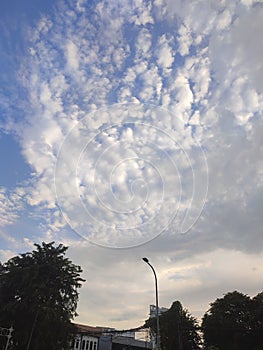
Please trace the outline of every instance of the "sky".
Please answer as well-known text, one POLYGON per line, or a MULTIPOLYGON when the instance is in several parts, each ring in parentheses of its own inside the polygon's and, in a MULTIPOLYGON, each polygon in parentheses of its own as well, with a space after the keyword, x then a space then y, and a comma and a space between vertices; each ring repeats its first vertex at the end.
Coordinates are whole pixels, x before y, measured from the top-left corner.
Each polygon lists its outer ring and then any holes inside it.
POLYGON ((147 257, 154 267, 158 276, 159 304, 167 308, 177 299, 199 320, 215 299, 234 289, 252 296, 262 291, 263 265, 262 215, 263 211, 263 44, 261 37, 263 18, 263 2, 254 0, 118 0, 112 1, 64 0, 1 0, 0 5, 0 259, 2 264, 15 255, 32 250, 35 243, 54 241, 68 246, 68 257, 83 268, 82 276, 86 281, 81 288, 76 322, 124 329, 141 326, 148 317, 150 304, 155 304, 154 276, 150 268, 141 258, 147 257))

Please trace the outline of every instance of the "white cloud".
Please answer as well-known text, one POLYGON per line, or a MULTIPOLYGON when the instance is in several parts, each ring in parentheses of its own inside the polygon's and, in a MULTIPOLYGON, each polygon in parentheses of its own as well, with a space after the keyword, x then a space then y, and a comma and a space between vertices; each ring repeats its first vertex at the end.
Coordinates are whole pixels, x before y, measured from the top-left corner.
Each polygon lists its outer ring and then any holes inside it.
POLYGON ((157 50, 156 48, 157 61, 158 65, 162 68, 169 68, 172 66, 174 59, 173 57, 174 55, 173 51, 170 45, 169 46, 169 42, 165 36, 164 34, 158 41, 157 50))
POLYGON ((231 24, 232 16, 230 11, 228 10, 230 9, 225 8, 223 12, 220 13, 217 17, 216 23, 216 27, 218 30, 222 30, 226 28, 231 24))
POLYGON ((143 73, 141 74, 140 79, 142 82, 142 87, 139 91, 139 97, 144 101, 151 101, 158 100, 160 96, 162 87, 162 79, 159 75, 158 70, 156 66, 154 66, 149 69, 143 73))
POLYGON ((248 84, 254 86, 259 93, 262 93, 262 59, 263 45, 257 38, 260 31, 263 9, 259 4, 256 8, 248 10, 238 18, 228 32, 222 37, 218 36, 214 36, 211 41, 210 49, 212 61, 212 65, 216 78, 221 84, 230 88, 230 84, 238 77, 248 78, 248 84), (224 55, 220 54, 224 51, 224 55))
POLYGON ((142 25, 153 24, 154 22, 153 18, 151 14, 151 2, 148 2, 148 3, 142 0, 134 0, 133 3, 134 9, 135 14, 131 16, 131 17, 130 21, 135 23, 135 24, 139 26, 142 25))
MULTIPOLYGON (((189 180, 192 169, 190 164, 193 160, 193 155, 182 153, 191 147, 191 133, 180 135, 180 130, 175 129, 174 133, 167 133, 162 130, 163 120, 159 119, 158 128, 149 126, 154 122, 154 118, 168 114, 167 120, 172 120, 169 112, 145 105, 135 104, 118 104, 104 110, 98 110, 94 113, 86 116, 71 132, 67 137, 61 149, 56 167, 56 186, 59 205, 73 228, 85 237, 103 245, 108 244, 112 246, 136 245, 149 240, 165 229, 176 213, 180 196, 180 176, 186 177, 186 169, 190 167, 189 180), (98 131, 90 129, 89 120, 97 119, 97 115, 111 123, 108 128, 98 131), (137 108, 136 118, 129 119, 137 108)), ((196 164, 203 158, 202 152, 196 148, 195 159, 193 166, 197 171, 196 164)), ((191 189, 193 184, 190 179, 190 190, 185 180, 184 185, 185 197, 191 198, 191 189)), ((199 208, 204 198, 205 192, 199 198, 199 208)), ((206 172, 205 166, 200 172, 206 172)), ((176 121, 177 129, 180 122, 176 121)))
MULTIPOLYGON (((170 88, 170 95, 171 107, 173 111, 174 117, 175 119, 179 118, 183 119, 187 118, 187 117, 186 113, 190 111, 191 107, 191 105, 193 102, 193 94, 188 80, 186 76, 181 73, 179 73, 171 84, 169 88, 170 88)), ((172 126, 176 128, 176 120, 172 120, 172 126)))
POLYGON ((150 51, 152 43, 152 36, 149 30, 145 28, 142 28, 139 33, 137 38, 136 45, 136 53, 138 56, 138 57, 143 59, 151 57, 151 53, 150 51))
POLYGON ((179 37, 178 36, 179 49, 179 53, 183 56, 187 55, 189 54, 190 46, 192 45, 193 41, 193 40, 191 37, 191 31, 183 24, 182 24, 178 31, 179 37))
POLYGON ((207 54, 207 50, 202 50, 199 55, 194 58, 187 59, 184 67, 183 72, 191 81, 193 85, 192 90, 194 94, 194 101, 198 103, 204 103, 204 99, 208 99, 209 86, 211 81, 210 70, 210 60, 207 54))
POLYGON ((0 249, 0 257, 1 257, 0 261, 3 263, 15 256, 17 255, 16 251, 13 251, 8 249, 6 250, 0 249))
MULTIPOLYGON (((113 123, 126 121, 130 118, 126 111, 115 111, 116 115, 112 115, 107 112, 88 113, 97 106, 107 103, 109 94, 117 87, 120 100, 133 100, 134 94, 142 101, 161 101, 173 111, 169 117, 164 113, 160 116, 137 115, 135 120, 142 118, 156 124, 159 128, 172 129, 183 134, 179 136, 181 146, 188 150, 194 145, 191 127, 183 128, 179 126, 182 120, 186 123, 190 120, 191 125, 198 126, 196 133, 200 141, 210 145, 210 132, 202 131, 206 124, 205 116, 210 114, 220 97, 217 91, 210 100, 211 69, 216 63, 214 55, 215 41, 211 40, 210 51, 205 48, 198 49, 204 32, 198 40, 196 32, 205 24, 196 17, 197 1, 193 9, 186 14, 189 4, 180 3, 175 10, 177 16, 186 17, 178 29, 178 33, 160 36, 157 42, 153 43, 153 32, 148 28, 141 28, 134 37, 135 44, 133 50, 131 43, 121 29, 132 9, 127 3, 122 9, 117 5, 96 4, 96 12, 101 24, 96 30, 81 7, 79 25, 75 33, 70 26, 70 20, 75 14, 65 11, 65 21, 69 26, 69 30, 65 32, 55 23, 39 28, 35 41, 32 69, 29 88, 35 112, 29 117, 31 124, 30 128, 25 128, 22 132, 24 155, 39 177, 27 197, 31 205, 43 205, 55 209, 54 189, 50 184, 59 147, 64 137, 72 127, 76 126, 76 122, 85 116, 86 122, 75 136, 65 153, 65 166, 69 167, 67 181, 62 171, 60 185, 66 195, 70 195, 70 187, 74 187, 75 167, 81 151, 85 152, 85 143, 81 142, 82 133, 90 141, 99 127, 113 123), (183 61, 180 68, 173 66, 175 53, 174 44, 179 39, 179 50, 182 56, 189 55, 190 46, 196 46, 197 54, 183 61), (57 61, 58 55, 45 38, 52 25, 55 36, 48 39, 54 42, 60 50, 64 51, 67 62, 65 67, 62 61, 57 61), (127 65, 124 60, 130 59, 128 55, 134 55, 135 61, 127 65), (192 111, 193 104, 203 108, 202 115, 198 110, 192 111), (87 36, 81 29, 83 24, 92 37, 87 36), (63 35, 66 40, 66 45, 59 42, 63 35), (123 69, 123 81, 119 76, 119 69, 123 69), (120 10, 120 16, 116 17, 116 7, 120 10), (153 63, 154 53, 158 67, 153 63), (54 76, 50 71, 51 66, 54 70, 54 76), (38 100, 43 105, 39 109, 38 100), (113 33, 120 34, 117 39, 113 33), (37 118, 41 112, 41 121, 37 118), (162 74, 158 68, 164 69, 162 74), (103 39, 107 38, 105 46, 103 39), (75 77, 71 77, 74 71, 75 77)), ((258 93, 247 86, 246 81, 236 79, 235 95, 228 95, 224 103, 225 108, 235 113, 240 122, 247 126, 247 120, 260 108, 260 97, 258 93)), ((109 205, 113 194, 106 195, 108 190, 107 183, 102 181, 111 173, 110 166, 126 156, 125 151, 112 148, 115 152, 113 157, 108 155, 101 164, 96 181, 101 182, 100 189, 109 205)), ((95 160, 101 154, 99 148, 117 146, 116 139, 101 134, 100 144, 92 144, 91 162, 85 170, 89 176, 82 178, 91 185, 95 178, 92 167, 98 164, 95 160)), ((222 3, 220 8, 214 7, 206 9, 212 14, 211 21, 217 20, 218 28, 206 27, 205 33, 225 30, 231 23, 230 19, 234 8, 226 9, 222 3)), ((134 2, 136 19, 129 20, 137 25, 143 23, 152 10, 142 2, 134 2)), ((130 190, 127 184, 128 175, 124 169, 117 183, 123 183, 124 187, 118 189, 118 193, 125 201, 130 195, 130 190)), ((149 207, 147 212, 138 212, 138 217, 135 221, 149 216, 153 211, 149 207)), ((90 186, 88 193, 94 211, 98 203, 92 194, 90 186)), ((147 133, 144 137, 160 147, 161 143, 147 133)), ((132 156, 138 157, 143 150, 138 147, 132 156)), ((217 129, 217 120, 209 118, 213 126, 217 129)), ((107 213, 107 220, 112 220, 113 214, 107 213)), ((223 94, 224 82, 220 81, 220 88, 223 94)), ((184 188, 185 193, 190 196, 191 190, 184 188)), ((180 160, 180 166, 188 166, 180 160)), ((163 162, 164 169, 168 166, 163 162)), ((68 200, 68 205, 74 204, 68 200)))
POLYGON ((23 189, 22 191, 18 189, 13 191, 9 191, 3 187, 0 187, 0 226, 4 227, 7 225, 14 224, 12 223, 16 222, 19 217, 21 211, 24 207, 23 200, 23 189))

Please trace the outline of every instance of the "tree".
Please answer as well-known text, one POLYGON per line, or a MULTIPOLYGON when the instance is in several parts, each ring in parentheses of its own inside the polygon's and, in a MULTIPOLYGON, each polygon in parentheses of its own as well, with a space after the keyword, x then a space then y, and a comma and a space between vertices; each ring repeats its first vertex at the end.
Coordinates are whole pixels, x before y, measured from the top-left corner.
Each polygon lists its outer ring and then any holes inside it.
MULTIPOLYGON (((188 313, 188 311, 184 309, 179 301, 175 301, 172 305, 168 311, 164 312, 160 315, 160 334, 161 346, 162 350, 185 350, 200 349, 201 338, 198 331, 199 327, 198 327, 196 319, 188 313)), ((145 322, 146 327, 150 327, 151 331, 156 334, 156 318, 150 318, 145 322)))
POLYGON ((254 350, 263 349, 263 293, 261 293, 252 299, 248 296, 236 291, 227 293, 223 298, 216 299, 216 301, 212 303, 210 309, 205 314, 202 321, 202 325, 204 336, 204 341, 206 348, 213 345, 223 350, 237 350, 247 349, 254 350))
POLYGON ((251 325, 251 348, 257 350, 263 350, 263 292, 262 292, 258 294, 253 298, 252 299, 252 306, 251 325))
POLYGON ((36 250, 15 257, 9 260, 4 264, 0 266, 0 325, 5 327, 14 326, 13 339, 13 349, 25 350, 32 349, 44 350, 63 349, 67 349, 70 335, 73 331, 71 320, 77 315, 76 311, 78 298, 78 289, 84 281, 79 275, 82 271, 80 266, 74 264, 64 255, 68 248, 60 244, 56 248, 53 241, 50 244, 42 243, 42 245, 35 244, 36 250))

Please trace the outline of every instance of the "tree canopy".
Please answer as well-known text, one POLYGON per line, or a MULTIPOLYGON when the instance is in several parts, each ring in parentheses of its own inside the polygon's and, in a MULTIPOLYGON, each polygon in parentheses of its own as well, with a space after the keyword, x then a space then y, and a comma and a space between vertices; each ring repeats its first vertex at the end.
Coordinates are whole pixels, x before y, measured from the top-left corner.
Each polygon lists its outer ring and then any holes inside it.
POLYGON ((258 294, 256 297, 252 298, 239 292, 235 291, 227 293, 223 298, 218 298, 212 303, 210 309, 205 314, 202 321, 202 325, 204 337, 204 342, 207 349, 211 346, 214 346, 222 350, 244 350, 242 349, 258 350, 263 349, 263 293, 258 294))
MULTIPOLYGON (((160 315, 160 332, 161 350, 185 350, 200 349, 201 338, 198 331, 198 327, 196 319, 190 315, 188 311, 184 309, 179 301, 175 301, 172 305, 168 311, 164 312, 160 315)), ((150 318, 146 321, 145 325, 150 328, 152 332, 156 334, 156 318, 150 318)))
POLYGON ((82 271, 81 267, 72 263, 65 255, 68 248, 60 244, 56 247, 52 241, 51 243, 35 244, 36 249, 31 252, 25 253, 15 257, 0 265, 0 325, 6 327, 13 326, 13 349, 25 350, 32 349, 44 350, 63 349, 67 349, 69 337, 72 331, 73 331, 71 321, 76 315, 76 311, 78 299, 78 289, 84 281, 80 276, 82 271))

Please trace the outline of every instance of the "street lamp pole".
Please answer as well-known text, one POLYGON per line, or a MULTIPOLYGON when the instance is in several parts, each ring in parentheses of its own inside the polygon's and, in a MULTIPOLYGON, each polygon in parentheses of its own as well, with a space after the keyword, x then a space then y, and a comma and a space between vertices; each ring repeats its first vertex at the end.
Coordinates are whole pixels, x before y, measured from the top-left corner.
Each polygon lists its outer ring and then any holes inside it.
POLYGON ((152 270, 154 275, 155 281, 155 286, 156 304, 156 313, 157 331, 156 338, 157 350, 161 350, 160 343, 160 331, 159 314, 159 310, 158 295, 158 291, 157 276, 155 270, 151 264, 150 263, 148 259, 148 258, 145 257, 141 259, 148 264, 152 270))

